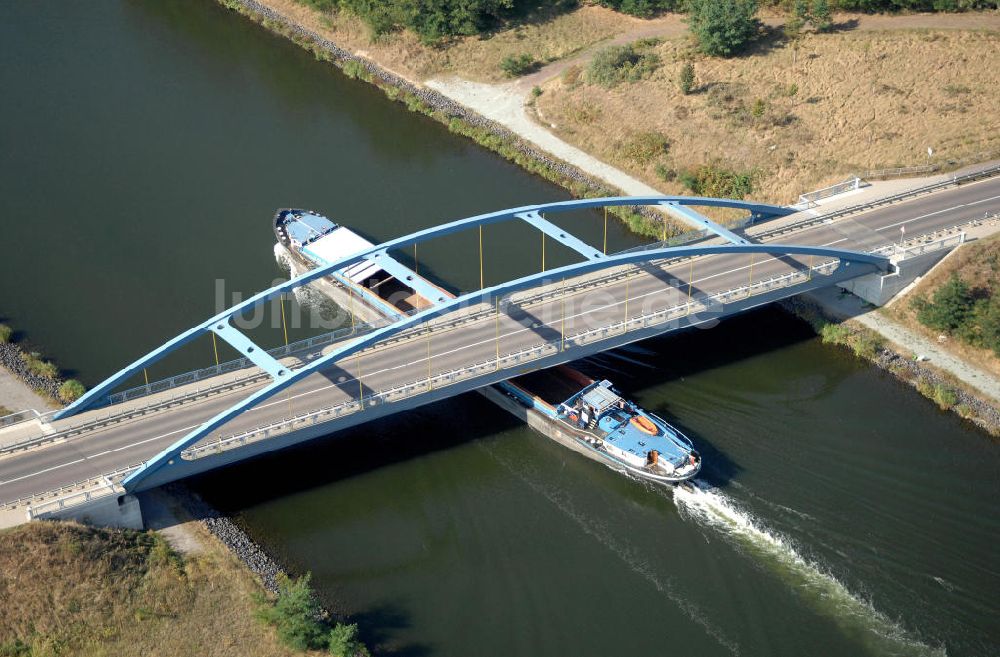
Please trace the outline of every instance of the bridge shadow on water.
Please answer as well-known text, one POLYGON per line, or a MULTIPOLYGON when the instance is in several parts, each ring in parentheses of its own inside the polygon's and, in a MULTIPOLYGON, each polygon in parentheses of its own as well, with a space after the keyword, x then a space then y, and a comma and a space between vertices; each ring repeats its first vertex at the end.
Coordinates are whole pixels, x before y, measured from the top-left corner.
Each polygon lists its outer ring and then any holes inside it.
MULTIPOLYGON (((443 451, 525 425, 476 393, 466 393, 453 398, 394 415, 269 454, 264 454, 188 480, 194 489, 204 492, 218 508, 229 513, 280 497, 355 477, 387 466, 443 451), (256 483, 251 488, 244 485, 248 480, 256 483)), ((811 328, 778 308, 766 307, 731 317, 709 330, 690 329, 655 338, 570 364, 595 379, 609 378, 627 397, 672 382, 683 381, 700 373, 779 350, 816 337, 811 328)), ((740 471, 740 466, 712 445, 711 437, 700 435, 677 418, 668 405, 648 409, 663 416, 694 440, 706 463, 702 477, 721 487, 740 471)), ((331 382, 345 386, 345 392, 354 392, 355 381, 342 382, 332 375, 331 382)), ((746 381, 746 387, 753 387, 754 381, 746 381)))
MULTIPOLYGON (((748 311, 725 319, 709 329, 691 328, 648 340, 588 358, 572 365, 593 378, 609 378, 624 395, 639 394, 669 383, 685 382, 703 373, 793 346, 816 337, 813 328, 774 305, 748 311)), ((653 404, 647 409, 662 416, 693 440, 706 465, 699 478, 723 488, 742 470, 741 466, 713 445, 710 435, 703 435, 680 420, 667 403, 662 405, 653 404)), ((742 385, 751 389, 755 382, 747 379, 742 385)))
POLYGON ((522 426, 521 422, 476 393, 466 393, 456 397, 383 418, 276 452, 262 455, 188 479, 194 490, 204 491, 213 504, 225 512, 235 511, 277 498, 352 478, 378 469, 443 451, 522 426), (246 481, 255 481, 254 487, 246 487, 246 481))

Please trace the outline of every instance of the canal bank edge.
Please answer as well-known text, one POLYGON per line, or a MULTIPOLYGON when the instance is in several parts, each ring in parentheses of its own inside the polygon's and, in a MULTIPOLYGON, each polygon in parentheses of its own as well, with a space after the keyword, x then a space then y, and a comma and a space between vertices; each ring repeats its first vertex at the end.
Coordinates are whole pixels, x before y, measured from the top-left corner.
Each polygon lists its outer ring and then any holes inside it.
MULTIPOLYGON (((222 6, 238 13, 275 34, 285 37, 314 54, 317 59, 335 65, 349 78, 362 80, 381 90, 390 100, 402 103, 411 111, 418 112, 447 126, 450 131, 465 137, 536 175, 564 188, 577 198, 591 198, 622 195, 622 191, 586 173, 579 168, 552 156, 531 144, 513 131, 432 89, 418 85, 384 68, 370 59, 355 54, 306 28, 277 11, 255 0, 215 0, 222 6)), ((673 219, 648 207, 622 207, 608 208, 608 213, 620 218, 633 232, 650 237, 662 237, 666 221, 668 237, 679 234, 689 229, 673 219)))
POLYGON ((853 320, 844 321, 829 309, 825 308, 821 301, 809 295, 799 295, 777 302, 780 307, 811 325, 824 341, 851 349, 857 357, 866 360, 911 386, 942 409, 953 412, 976 425, 995 438, 1000 438, 1000 410, 992 400, 956 378, 916 360, 905 356, 903 347, 892 343, 882 334, 853 320))
MULTIPOLYGON (((43 414, 53 407, 62 407, 62 402, 59 395, 60 387, 67 381, 60 375, 50 378, 31 372, 24 357, 30 355, 17 342, 0 342, 0 376, 9 375, 9 385, 21 388, 16 396, 27 400, 36 399, 30 405, 40 407, 31 409, 43 414)), ((0 407, 6 408, 13 414, 30 408, 26 407, 15 408, 8 406, 4 399, 0 399, 0 407)), ((6 414, 0 411, 0 417, 6 414)), ((23 406, 23 404, 14 403, 18 406, 23 406)))

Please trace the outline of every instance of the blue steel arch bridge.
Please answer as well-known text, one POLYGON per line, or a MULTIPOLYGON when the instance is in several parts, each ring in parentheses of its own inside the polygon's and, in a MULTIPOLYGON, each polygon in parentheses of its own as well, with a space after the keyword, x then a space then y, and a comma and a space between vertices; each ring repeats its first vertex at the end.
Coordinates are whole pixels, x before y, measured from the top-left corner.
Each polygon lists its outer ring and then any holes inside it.
POLYGON ((155 452, 124 469, 121 484, 128 491, 143 489, 496 382, 677 329, 703 324, 742 310, 891 267, 883 255, 820 244, 754 241, 722 226, 696 211, 696 206, 745 210, 751 223, 792 215, 793 208, 729 199, 671 196, 597 198, 526 206, 469 217, 405 235, 320 266, 259 293, 190 328, 114 374, 53 416, 58 432, 97 413, 130 413, 137 401, 115 403, 114 391, 146 368, 199 337, 209 334, 230 344, 245 360, 248 383, 235 395, 231 389, 206 403, 196 400, 145 413, 131 422, 133 442, 157 448, 155 452), (442 294, 431 299, 431 306, 400 316, 382 326, 355 331, 302 358, 289 360, 260 346, 234 325, 235 317, 363 261, 397 267, 389 253, 447 235, 520 220, 579 254, 579 261, 454 296, 442 294), (655 206, 706 235, 696 242, 672 246, 665 242, 611 255, 545 218, 560 213, 619 206, 655 206), (277 409, 269 401, 284 390, 311 400, 292 414, 277 409), (180 416, 182 429, 161 434, 163 429, 176 427, 180 416))

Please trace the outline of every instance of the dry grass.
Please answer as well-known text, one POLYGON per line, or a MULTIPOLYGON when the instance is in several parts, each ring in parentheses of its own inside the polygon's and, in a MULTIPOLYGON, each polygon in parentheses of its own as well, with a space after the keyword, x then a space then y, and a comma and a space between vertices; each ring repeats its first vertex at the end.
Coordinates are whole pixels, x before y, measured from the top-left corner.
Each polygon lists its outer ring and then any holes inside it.
MULTIPOLYGON (((918 322, 910 301, 918 297, 930 299, 938 288, 949 279, 952 273, 956 273, 973 288, 991 289, 993 294, 1000 294, 1000 235, 994 235, 965 245, 923 278, 907 295, 898 299, 889 307, 881 310, 911 330, 932 340, 938 340, 939 332, 928 328, 918 322)), ((948 338, 940 344, 944 349, 968 362, 972 363, 1000 378, 1000 359, 990 350, 969 345, 956 338, 948 338)))
POLYGON ((203 543, 209 547, 201 554, 180 559, 156 533, 88 528, 74 523, 36 522, 0 532, 0 652, 19 640, 31 647, 24 655, 85 655, 144 656, 211 655, 215 657, 296 655, 279 645, 272 631, 253 618, 253 593, 260 589, 245 569, 205 532, 203 543))
POLYGON ((267 5, 345 48, 372 59, 384 67, 412 81, 418 81, 438 74, 457 73, 468 79, 482 81, 499 81, 505 79, 499 63, 505 56, 526 53, 543 63, 558 60, 633 28, 642 21, 596 6, 587 6, 568 13, 542 14, 523 24, 480 37, 459 38, 437 46, 423 45, 416 35, 406 30, 381 36, 373 40, 371 30, 360 20, 348 11, 321 12, 302 5, 294 0, 261 0, 267 5))
POLYGON ((804 35, 795 46, 778 44, 742 58, 722 60, 694 56, 686 38, 674 38, 654 48, 665 64, 648 79, 607 90, 595 85, 567 85, 559 78, 549 81, 535 104, 541 118, 569 142, 624 169, 667 192, 682 192, 680 181, 664 182, 654 172, 657 163, 676 171, 714 162, 731 169, 759 171, 754 198, 782 202, 793 200, 799 193, 841 180, 851 173, 875 168, 928 163, 927 147, 935 149, 931 162, 966 156, 1000 147, 1000 70, 995 64, 1000 50, 1000 33, 971 31, 889 30, 804 35), (639 163, 624 158, 616 147, 637 132, 661 131, 671 142, 670 154, 657 162, 639 163), (684 96, 675 82, 685 58, 694 58, 697 81, 696 93, 684 96))

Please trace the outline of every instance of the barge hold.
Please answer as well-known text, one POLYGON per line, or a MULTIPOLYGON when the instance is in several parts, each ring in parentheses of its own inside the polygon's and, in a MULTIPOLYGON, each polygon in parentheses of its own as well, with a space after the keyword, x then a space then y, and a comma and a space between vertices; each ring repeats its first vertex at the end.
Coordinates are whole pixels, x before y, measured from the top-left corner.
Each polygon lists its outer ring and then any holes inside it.
MULTIPOLYGON (((695 477, 703 464, 690 439, 660 417, 648 412, 618 393, 609 381, 595 381, 569 366, 563 365, 520 376, 479 390, 487 398, 524 421, 535 430, 574 451, 632 477, 665 484, 675 484, 695 477)), ((368 321, 373 319, 390 320, 427 307, 452 295, 383 252, 334 273, 322 289, 335 303, 368 321)), ((289 261, 296 274, 375 246, 356 232, 314 212, 300 209, 280 209, 275 216, 273 227, 281 255, 289 261)))

